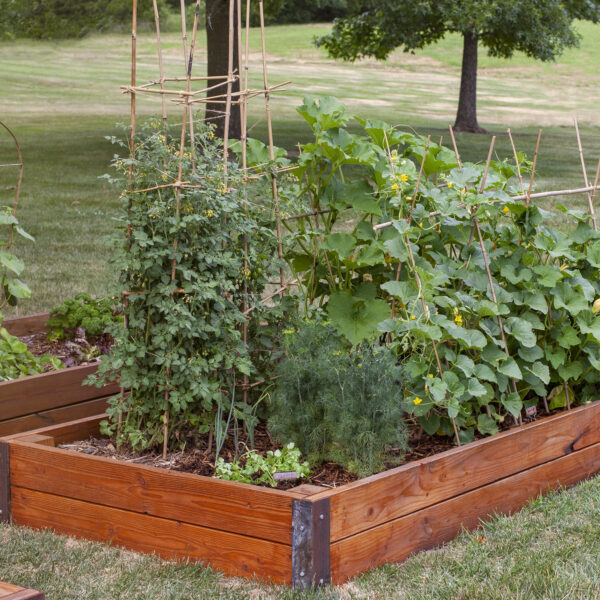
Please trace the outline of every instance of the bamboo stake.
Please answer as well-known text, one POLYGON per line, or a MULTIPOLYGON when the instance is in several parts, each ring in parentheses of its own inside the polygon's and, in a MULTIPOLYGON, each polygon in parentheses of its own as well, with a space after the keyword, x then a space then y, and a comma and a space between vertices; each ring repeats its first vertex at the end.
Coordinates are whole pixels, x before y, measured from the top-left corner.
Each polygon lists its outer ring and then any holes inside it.
MULTIPOLYGON (((574 121, 577 139, 578 147, 579 154, 583 173, 585 186, 589 188, 589 183, 587 173, 580 135, 577 118, 575 118, 574 121)), ((589 213, 592 219, 592 223, 594 231, 598 231, 593 202, 593 197, 589 192, 587 193, 589 209, 589 213)))
POLYGON ((530 202, 534 179, 537 161, 542 133, 542 129, 539 129, 538 135, 531 174, 529 186, 525 200, 525 206, 528 207, 530 202))
POLYGON ((182 33, 183 51, 184 61, 187 65, 188 50, 187 52, 187 30, 185 8, 185 0, 180 0, 181 27, 182 33))
MULTIPOLYGON (((429 147, 431 136, 429 135, 427 139, 422 159, 415 189, 410 208, 408 220, 409 224, 412 220, 412 215, 416 201, 424 168, 425 163, 429 147)), ((386 143, 388 147, 388 153, 389 151, 389 144, 387 141, 387 136, 384 131, 386 139, 386 143)), ((393 173, 393 166, 392 171, 393 173)))
MULTIPOLYGON (((157 44, 158 61, 159 69, 160 85, 161 91, 165 91, 164 82, 164 72, 162 50, 160 28, 160 21, 157 0, 153 0, 153 5, 157 44)), ((166 99, 165 94, 161 95, 162 113, 163 128, 166 133, 167 125, 167 116, 166 99)), ((165 144, 167 143, 165 137, 165 144)))
POLYGON ((226 101, 225 117, 223 143, 223 156, 225 179, 227 182, 227 162, 229 149, 228 148, 230 125, 231 112, 232 90, 233 64, 234 42, 234 0, 229 0, 229 7, 228 56, 228 67, 226 101))
MULTIPOLYGON (((262 58, 263 78, 265 93, 265 105, 269 146, 270 160, 274 161, 274 149, 270 102, 270 96, 267 73, 266 62, 265 30, 264 21, 264 11, 263 0, 259 0, 259 6, 262 58)), ((275 206, 276 225, 278 244, 278 257, 281 262, 283 260, 281 222, 276 175, 273 173, 271 177, 272 183, 272 190, 275 206)), ((283 266, 280 266, 280 279, 281 287, 284 288, 285 276, 283 266)))
POLYGON ((509 127, 507 131, 509 137, 513 152, 517 169, 521 189, 521 193, 523 194, 525 193, 524 189, 524 185, 517 152, 515 146, 510 128, 509 127))
POLYGON ((595 197, 595 193, 598 188, 598 184, 600 176, 600 158, 599 160, 595 176, 594 184, 592 188, 591 201, 591 205, 593 206, 594 201, 595 197))
MULTIPOLYGON (((200 7, 200 0, 197 0, 195 10, 192 37, 189 52, 189 56, 186 68, 186 92, 191 92, 191 79, 195 47, 199 21, 200 7)), ((196 156, 196 148, 194 130, 193 114, 190 106, 189 109, 189 124, 190 146, 190 150, 192 166, 192 173, 195 173, 196 167, 195 154, 196 156)), ((189 106, 189 98, 187 96, 186 101, 189 106)), ((178 179, 181 180, 181 174, 178 179)))

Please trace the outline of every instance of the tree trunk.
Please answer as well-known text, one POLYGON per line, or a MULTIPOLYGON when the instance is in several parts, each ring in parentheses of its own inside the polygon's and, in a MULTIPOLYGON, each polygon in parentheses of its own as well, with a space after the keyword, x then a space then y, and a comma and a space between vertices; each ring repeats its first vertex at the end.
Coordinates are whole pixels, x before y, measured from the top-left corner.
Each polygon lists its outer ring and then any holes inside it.
POLYGON ((459 101, 456 119, 454 127, 455 131, 460 131, 478 133, 487 133, 485 129, 481 128, 478 124, 477 119, 477 93, 478 35, 470 30, 463 33, 464 40, 461 79, 459 101))
MULTIPOLYGON (((211 77, 215 76, 222 77, 226 80, 228 69, 229 41, 229 0, 206 0, 207 65, 207 75, 211 77)), ((205 116, 206 122, 216 125, 215 134, 220 137, 224 137, 225 125, 225 113, 226 109, 225 96, 228 87, 224 84, 207 93, 207 97, 216 98, 214 102, 207 103, 205 116)), ((241 122, 239 106, 232 103, 229 124, 229 139, 239 139, 241 135, 241 122)), ((239 52, 237 36, 237 3, 234 3, 233 56, 233 71, 237 73, 239 52)), ((239 92, 239 80, 232 85, 232 92, 239 92)), ((218 80, 209 80, 208 86, 214 85, 218 80)))

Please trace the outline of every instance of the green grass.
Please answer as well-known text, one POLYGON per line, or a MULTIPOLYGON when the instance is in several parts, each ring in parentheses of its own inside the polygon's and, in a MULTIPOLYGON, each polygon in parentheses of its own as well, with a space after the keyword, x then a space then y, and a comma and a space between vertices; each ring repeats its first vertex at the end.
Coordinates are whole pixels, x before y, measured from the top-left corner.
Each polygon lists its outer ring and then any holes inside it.
MULTIPOLYGON (((111 248, 105 237, 113 231, 118 193, 97 177, 107 172, 114 149, 103 137, 115 133, 115 122, 129 122, 129 97, 121 94, 119 86, 128 82, 130 65, 130 36, 111 34, 58 42, 20 41, 0 43, 0 71, 3 80, 0 118, 13 129, 21 142, 25 165, 20 217, 25 227, 35 235, 37 244, 21 243, 18 249, 28 266, 24 275, 34 294, 15 311, 22 314, 48 309, 79 290, 103 294, 114 279, 107 261, 111 248)), ((331 94, 341 97, 358 115, 382 118, 391 123, 447 139, 447 124, 453 121, 459 82, 461 49, 459 37, 451 36, 414 56, 396 51, 385 64, 370 60, 352 64, 333 62, 311 43, 314 36, 328 32, 328 24, 270 27, 267 33, 270 84, 293 80, 287 91, 273 95, 272 103, 276 144, 291 149, 311 133, 294 110, 304 95, 331 94)), ((518 55, 511 62, 487 58, 482 50, 479 78, 479 121, 497 136, 496 153, 499 158, 512 155, 505 128, 511 127, 518 147, 532 156, 538 127, 544 127, 537 181, 539 189, 581 187, 582 177, 572 122, 573 115, 579 116, 590 178, 600 152, 600 120, 594 76, 600 54, 600 26, 581 23, 582 49, 569 51, 555 64, 542 64, 518 55)), ((138 39, 138 82, 145 82, 158 76, 153 35, 142 31, 138 39)), ((461 154, 467 160, 484 161, 489 144, 490 136, 458 135, 461 154)), ((181 41, 175 33, 164 35, 166 73, 183 75, 181 41)), ((251 135, 265 138, 264 104, 257 98, 250 106, 251 135)), ((261 87, 259 34, 251 31, 251 85, 261 87)), ((0 169, 0 204, 12 203, 15 169, 0 169)), ((141 120, 161 110, 157 98, 140 96, 138 107, 141 120)), ((14 153, 7 136, 0 134, 0 163, 14 162, 14 153)), ((547 208, 561 202, 583 207, 586 197, 572 197, 544 203, 547 208)), ((202 31, 195 60, 201 73, 206 63, 202 31)))
POLYGON ((462 534, 453 542, 439 549, 414 555, 401 565, 385 565, 343 585, 314 592, 293 591, 283 586, 275 586, 223 576, 197 565, 177 564, 103 545, 14 526, 0 525, 0 579, 46 591, 48 600, 136 600, 256 599, 421 600, 504 600, 510 599, 583 600, 597 598, 600 593, 600 479, 595 478, 572 489, 536 500, 512 517, 494 517, 475 532, 462 534))

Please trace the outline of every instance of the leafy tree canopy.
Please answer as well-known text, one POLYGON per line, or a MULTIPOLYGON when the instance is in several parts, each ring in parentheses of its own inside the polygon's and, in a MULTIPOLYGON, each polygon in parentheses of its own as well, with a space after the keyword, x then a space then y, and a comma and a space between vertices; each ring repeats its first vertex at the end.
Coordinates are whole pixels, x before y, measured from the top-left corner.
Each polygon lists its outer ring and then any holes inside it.
POLYGON ((555 59, 566 47, 577 46, 579 37, 572 27, 575 18, 600 22, 600 2, 593 0, 423 0, 416 1, 396 0, 367 0, 356 14, 347 18, 335 20, 332 33, 319 39, 317 43, 325 47, 332 56, 352 60, 367 56, 384 59, 397 47, 410 51, 422 48, 441 39, 449 32, 474 33, 492 56, 510 58, 516 50, 534 58, 546 61, 555 59))

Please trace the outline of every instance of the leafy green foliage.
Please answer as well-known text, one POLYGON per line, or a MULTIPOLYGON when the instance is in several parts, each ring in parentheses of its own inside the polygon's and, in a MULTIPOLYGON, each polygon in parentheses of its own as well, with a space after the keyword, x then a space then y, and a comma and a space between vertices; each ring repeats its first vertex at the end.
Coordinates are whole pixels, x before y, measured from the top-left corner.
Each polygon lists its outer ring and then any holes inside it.
POLYGON ((278 482, 275 478, 275 473, 294 472, 298 478, 308 477, 310 471, 308 462, 301 462, 301 452, 292 442, 280 449, 273 451, 269 450, 264 457, 254 450, 245 453, 238 461, 228 463, 220 456, 216 462, 216 478, 247 483, 260 484, 264 483, 276 488, 278 482))
POLYGON ((46 365, 51 365, 53 369, 58 369, 62 367, 61 361, 50 355, 43 355, 40 357, 36 357, 28 351, 27 346, 16 337, 12 335, 4 328, 0 327, 0 381, 6 381, 16 379, 20 377, 37 374, 44 372, 46 365))
MULTIPOLYGON (((273 209, 254 196, 244 199, 241 170, 234 164, 229 164, 227 177, 223 169, 221 145, 210 129, 196 131, 194 146, 187 140, 180 171, 179 132, 174 139, 160 131, 160 123, 154 122, 138 133, 134 160, 115 158, 115 167, 127 176, 131 162, 133 169, 133 188, 144 192, 122 192, 122 239, 116 243, 117 253, 114 261, 122 290, 129 293, 124 310, 127 327, 119 323, 110 326, 109 331, 116 341, 107 357, 100 365, 98 383, 119 378, 122 385, 132 391, 124 398, 114 397, 108 411, 112 421, 105 428, 114 435, 119 414, 124 416, 120 435, 135 448, 151 447, 162 441, 164 413, 168 411, 170 432, 182 444, 186 436, 205 432, 233 408, 233 394, 228 392, 243 375, 260 377, 259 365, 265 355, 269 355, 268 332, 276 321, 277 307, 266 308, 256 300, 279 263, 274 258, 273 209), (248 343, 244 343, 241 332, 244 304, 250 310, 248 343), (177 179, 188 183, 178 192, 175 187, 160 187, 177 179), (260 321, 269 324, 258 333, 260 321)), ((125 178, 120 183, 124 189, 128 183, 125 178)))
POLYGON ((461 170, 452 151, 431 143, 424 160, 425 140, 420 136, 402 133, 381 122, 360 120, 366 134, 348 132, 349 118, 339 101, 307 99, 299 110, 315 132, 315 143, 304 145, 295 172, 299 178, 295 192, 307 209, 325 210, 317 225, 314 217, 306 217, 292 230, 296 245, 287 257, 300 280, 308 302, 324 305, 334 328, 353 344, 382 335, 401 361, 407 394, 401 401, 405 410, 416 417, 428 433, 453 434, 453 418, 464 442, 472 440, 476 429, 483 434, 494 433, 506 418, 518 418, 523 408, 538 404, 543 396, 550 399, 552 408, 595 400, 600 382, 600 317, 593 304, 600 295, 598 260, 600 235, 592 229, 587 215, 562 208, 574 225, 569 235, 551 228, 546 211, 511 198, 521 192, 515 167, 506 161, 492 161, 484 183, 484 165, 466 163, 461 170), (348 205, 359 218, 352 231, 338 228, 348 205), (415 194, 419 164, 425 165, 419 188, 415 194), (483 247, 473 218, 477 216, 483 247), (435 343, 440 359, 439 367, 433 348, 435 343), (392 225, 373 229, 384 221, 392 225))
MULTIPOLYGON (((31 294, 30 288, 18 278, 25 268, 24 262, 13 253, 13 242, 17 234, 26 239, 33 240, 32 236, 22 229, 12 207, 6 206, 0 206, 0 311, 6 305, 15 306, 19 299, 29 298, 31 294)), ((0 323, 2 320, 2 313, 0 312, 0 323)))
MULTIPOLYGON (((84 0, 74 3, 63 0, 0 0, 0 37, 25 37, 43 39, 81 37, 93 31, 101 30, 114 25, 131 22, 131 3, 127 0, 111 0, 107 3, 96 0, 84 0)), ((153 21, 152 0, 139 0, 138 16, 139 20, 153 21)), ((158 0, 159 10, 162 16, 166 15, 166 4, 164 0, 158 0)))
POLYGON ((554 60, 565 48, 577 46, 579 39, 573 28, 573 20, 584 19, 596 22, 600 21, 600 5, 597 1, 577 0, 552 0, 540 3, 536 0, 470 0, 466 1, 448 0, 427 0, 416 2, 399 2, 388 0, 373 0, 357 8, 353 16, 336 20, 331 34, 319 39, 317 43, 325 47, 332 56, 352 60, 365 56, 373 56, 382 60, 398 46, 409 52, 440 40, 448 32, 470 32, 476 35, 492 56, 510 58, 516 50, 540 60, 554 60))
POLYGON ((301 323, 296 331, 286 330, 286 357, 278 367, 279 378, 271 395, 269 430, 279 439, 293 441, 304 453, 312 464, 326 460, 338 462, 352 472, 366 475, 383 469, 387 451, 392 447, 400 451, 405 450, 407 438, 401 399, 400 371, 393 355, 385 347, 377 348, 365 344, 349 350, 342 339, 328 323, 310 321, 301 323))
POLYGON ((98 336, 104 333, 107 326, 118 318, 113 315, 113 298, 92 298, 88 293, 78 293, 72 298, 67 299, 60 305, 54 308, 50 313, 50 317, 46 324, 48 328, 48 339, 63 339, 67 337, 79 328, 84 329, 86 336, 98 336))

